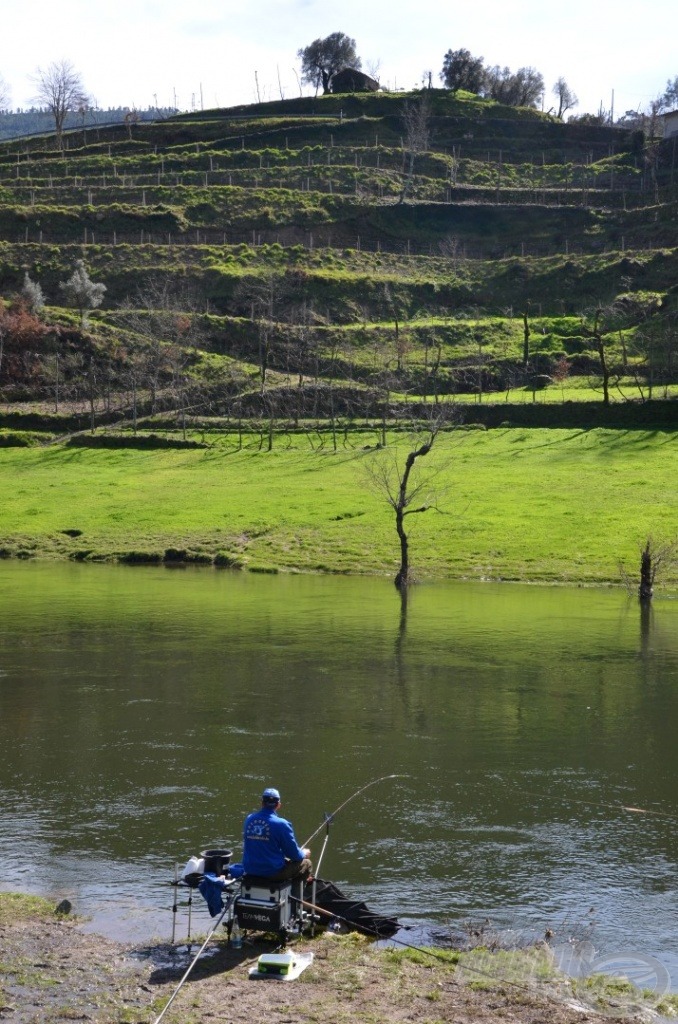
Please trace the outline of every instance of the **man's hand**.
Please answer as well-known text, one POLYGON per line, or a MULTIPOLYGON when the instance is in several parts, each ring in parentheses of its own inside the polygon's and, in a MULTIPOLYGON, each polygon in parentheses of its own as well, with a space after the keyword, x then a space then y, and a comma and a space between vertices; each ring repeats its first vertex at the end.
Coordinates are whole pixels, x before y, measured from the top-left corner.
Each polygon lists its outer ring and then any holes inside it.
POLYGON ((303 851, 304 857, 310 859, 311 856, 311 852, 310 848, 304 848, 303 851))

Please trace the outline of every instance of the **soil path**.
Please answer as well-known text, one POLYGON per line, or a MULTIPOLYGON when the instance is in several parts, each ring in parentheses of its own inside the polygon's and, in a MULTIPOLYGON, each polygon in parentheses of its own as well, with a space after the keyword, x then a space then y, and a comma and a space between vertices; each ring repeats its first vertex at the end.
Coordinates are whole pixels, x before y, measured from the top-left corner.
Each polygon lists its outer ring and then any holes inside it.
MULTIPOLYGON (((300 943, 300 949, 314 952, 314 963, 295 982, 249 981, 248 971, 262 951, 271 951, 271 946, 248 944, 240 951, 230 950, 222 940, 210 945, 163 1020, 171 1024, 198 1024, 225 1021, 252 1024, 377 1024, 406 1021, 421 1024, 501 1022, 527 1024, 572 1024, 604 1019, 592 1010, 575 1006, 571 994, 559 994, 555 987, 546 994, 530 984, 495 984, 488 990, 476 990, 450 963, 414 961, 382 949, 358 937, 328 935, 300 943)), ((160 944, 143 948, 127 946, 82 931, 72 919, 46 916, 10 919, 0 922, 0 1023, 29 1024, 63 1021, 89 1021, 106 1024, 151 1024, 165 1006, 195 952, 160 944)))

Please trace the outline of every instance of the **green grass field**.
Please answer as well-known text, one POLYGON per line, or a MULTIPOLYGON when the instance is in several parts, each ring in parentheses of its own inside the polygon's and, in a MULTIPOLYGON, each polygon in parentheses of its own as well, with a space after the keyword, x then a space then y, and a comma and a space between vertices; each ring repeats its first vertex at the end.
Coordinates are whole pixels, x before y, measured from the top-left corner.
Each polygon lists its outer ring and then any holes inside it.
MULTIPOLYGON (((258 451, 258 442, 238 451, 233 437, 217 437, 211 448, 199 450, 104 450, 58 446, 0 451, 0 548, 7 555, 96 559, 130 555, 163 557, 168 547, 184 550, 196 561, 210 561, 217 555, 251 569, 313 572, 394 573, 398 551, 392 515, 384 499, 370 488, 365 467, 407 452, 407 437, 394 434, 386 451, 375 450, 375 433, 351 436, 350 447, 312 449, 304 436, 276 440, 273 452, 258 451), (82 531, 76 538, 65 535, 65 529, 82 531)), ((635 578, 639 545, 649 534, 659 541, 678 535, 678 434, 657 432, 502 429, 462 431, 442 435, 427 460, 419 460, 425 474, 435 470, 434 486, 439 510, 410 517, 412 563, 420 579, 445 577, 560 582, 620 582, 620 561, 635 578)), ((678 585, 678 565, 666 579, 678 585)))

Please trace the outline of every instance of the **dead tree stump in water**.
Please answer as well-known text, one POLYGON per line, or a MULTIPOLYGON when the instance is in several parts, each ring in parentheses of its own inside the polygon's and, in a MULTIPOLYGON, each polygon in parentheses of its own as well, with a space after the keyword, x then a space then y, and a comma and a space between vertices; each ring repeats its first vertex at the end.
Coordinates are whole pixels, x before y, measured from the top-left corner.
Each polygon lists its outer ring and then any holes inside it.
POLYGON ((648 539, 645 546, 641 551, 640 571, 639 600, 642 602, 648 602, 652 600, 654 578, 656 569, 653 563, 653 558, 651 544, 650 540, 648 539))

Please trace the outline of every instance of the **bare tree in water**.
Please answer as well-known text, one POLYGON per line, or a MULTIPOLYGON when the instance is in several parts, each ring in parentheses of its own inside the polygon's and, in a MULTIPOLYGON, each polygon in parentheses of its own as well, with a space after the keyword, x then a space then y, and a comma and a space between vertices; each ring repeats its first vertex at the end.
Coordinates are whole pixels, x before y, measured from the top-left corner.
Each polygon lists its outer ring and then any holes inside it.
POLYGON ((678 558, 678 540, 661 543, 657 543, 649 536, 640 553, 640 581, 638 591, 639 600, 643 603, 649 603, 653 597, 654 585, 658 575, 670 567, 678 558))
POLYGON ((410 563, 409 536, 406 527, 408 516, 438 509, 438 498, 433 485, 441 467, 434 465, 427 474, 421 470, 421 460, 430 454, 443 429, 459 419, 456 410, 438 407, 435 414, 424 424, 415 426, 410 436, 409 452, 403 457, 394 446, 380 452, 367 467, 366 471, 372 488, 393 510, 400 551, 400 565, 394 580, 395 585, 402 593, 414 580, 410 563))

